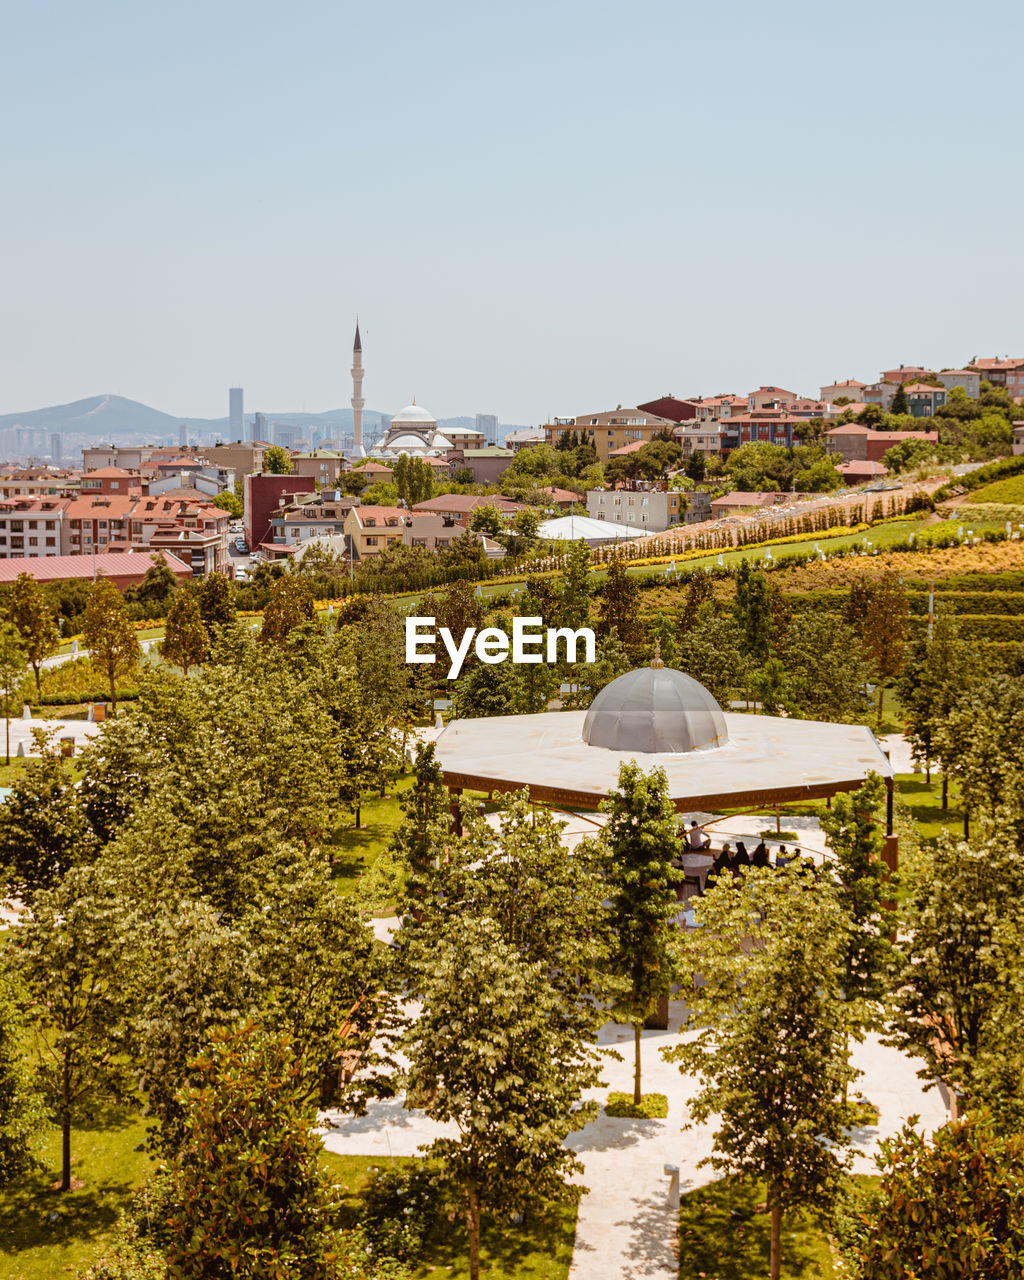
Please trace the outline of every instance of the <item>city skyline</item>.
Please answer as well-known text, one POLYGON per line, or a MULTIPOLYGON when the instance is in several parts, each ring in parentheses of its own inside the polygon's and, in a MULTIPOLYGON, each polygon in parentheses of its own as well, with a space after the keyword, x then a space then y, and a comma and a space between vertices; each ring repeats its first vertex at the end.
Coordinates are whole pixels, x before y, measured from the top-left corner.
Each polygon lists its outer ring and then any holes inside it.
MULTIPOLYGON (((220 417, 227 385, 244 385, 248 403, 319 412, 349 400, 351 333, 357 312, 367 350, 366 404, 401 406, 416 396, 440 417, 485 408, 507 422, 530 422, 666 393, 689 395, 780 382, 807 394, 821 379, 868 378, 893 361, 957 364, 973 354, 1022 354, 1024 330, 1013 303, 1024 281, 1018 242, 1020 178, 992 121, 1016 118, 1014 78, 962 53, 962 10, 949 4, 861 5, 855 17, 797 1, 780 12, 738 0, 711 9, 652 0, 631 9, 577 0, 498 11, 453 0, 439 14, 402 1, 373 7, 305 0, 286 12, 268 4, 179 5, 173 21, 118 0, 84 12, 62 0, 42 11, 23 7, 7 19, 0 103, 4 107, 7 244, 0 336, 0 413, 110 392, 190 417, 220 417)), ((1012 50, 1024 28, 1019 7, 990 1, 972 15, 1012 50)))

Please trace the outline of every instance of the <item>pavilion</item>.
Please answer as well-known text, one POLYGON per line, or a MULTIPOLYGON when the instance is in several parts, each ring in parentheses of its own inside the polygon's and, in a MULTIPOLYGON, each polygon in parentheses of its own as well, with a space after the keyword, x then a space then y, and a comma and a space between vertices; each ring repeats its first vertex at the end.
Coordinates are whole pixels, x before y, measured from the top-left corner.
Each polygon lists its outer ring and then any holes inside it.
POLYGON ((651 664, 616 678, 599 693, 588 710, 454 720, 447 725, 436 741, 436 755, 453 799, 466 789, 491 794, 527 789, 533 802, 559 808, 593 810, 617 787, 620 766, 635 760, 645 772, 658 767, 665 770, 674 809, 680 813, 777 806, 788 802, 820 799, 859 788, 873 771, 884 779, 888 792, 885 861, 895 871, 898 847, 893 831, 893 768, 871 731, 865 726, 724 712, 705 687, 680 671, 667 668, 657 656, 651 664))

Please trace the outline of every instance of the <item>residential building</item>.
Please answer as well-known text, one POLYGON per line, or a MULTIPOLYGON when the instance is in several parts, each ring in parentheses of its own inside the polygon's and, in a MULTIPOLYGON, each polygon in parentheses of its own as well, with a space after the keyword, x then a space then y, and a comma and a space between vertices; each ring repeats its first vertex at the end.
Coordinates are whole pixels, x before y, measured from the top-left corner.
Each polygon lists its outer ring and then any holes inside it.
POLYGON ((980 384, 982 376, 978 371, 966 369, 940 370, 934 376, 941 381, 947 392, 954 387, 961 387, 970 398, 977 399, 980 394, 980 384))
POLYGON ((467 469, 472 472, 474 483, 493 485, 511 464, 515 456, 513 450, 499 446, 494 445, 482 448, 453 448, 445 456, 449 472, 453 476, 458 470, 467 469))
POLYGON ((523 509, 525 504, 512 501, 499 495, 484 496, 461 494, 443 494, 418 503, 412 508, 413 512, 424 512, 443 516, 456 521, 468 520, 479 506, 495 506, 506 520, 511 520, 517 511, 523 509))
POLYGON ((125 551, 132 546, 131 517, 140 499, 138 493, 125 493, 121 495, 114 493, 85 494, 70 501, 66 513, 67 542, 66 554, 85 555, 116 550, 125 551))
POLYGON ((916 417, 934 417, 935 410, 946 403, 947 393, 945 387, 934 387, 927 383, 903 383, 909 412, 916 417))
POLYGON ((881 381, 864 386, 862 393, 862 399, 865 404, 875 404, 881 407, 882 411, 888 414, 898 384, 892 382, 881 381))
POLYGON ((868 427, 852 423, 830 429, 825 433, 824 442, 827 452, 842 458, 844 462, 882 462, 885 452, 893 446, 906 440, 922 440, 937 444, 939 439, 938 432, 911 431, 904 432, 876 431, 868 427))
POLYGON ((16 559, 61 556, 64 552, 64 532, 66 512, 71 503, 70 498, 22 496, 0 500, 0 559, 16 559))
POLYGON ((546 495, 546 500, 549 505, 557 508, 564 512, 571 510, 573 506, 585 503, 585 497, 571 491, 551 486, 544 486, 538 491, 546 495))
POLYGON ((69 497, 74 496, 79 492, 81 476, 78 471, 47 469, 22 469, 8 471, 0 475, 0 498, 6 498, 22 496, 56 496, 69 497))
POLYGON ((831 404, 838 398, 844 398, 853 401, 860 401, 863 397, 863 392, 866 384, 854 379, 848 379, 820 387, 820 400, 831 404))
POLYGON ((768 443, 788 447, 794 444, 794 426, 807 420, 779 410, 759 410, 761 411, 736 416, 730 420, 730 428, 735 434, 736 445, 741 446, 748 443, 768 443))
POLYGON ((304 453, 298 453, 292 457, 293 473, 318 481, 322 487, 333 487, 341 474, 350 469, 350 464, 342 452, 324 449, 314 449, 304 453))
POLYGON ((669 394, 651 401, 640 404, 636 406, 641 410, 677 423, 685 421, 691 421, 696 418, 698 400, 692 399, 679 399, 673 395, 669 394))
POLYGON ((308 492, 292 497, 282 497, 278 507, 270 519, 271 537, 260 545, 261 549, 279 555, 282 548, 292 552, 310 539, 341 535, 346 532, 346 521, 353 508, 360 505, 358 498, 339 494, 334 490, 320 493, 308 492))
POLYGON ((707 422, 702 424, 696 423, 683 423, 676 427, 672 436, 683 449, 683 465, 693 452, 700 452, 706 456, 713 455, 720 456, 736 446, 737 436, 731 428, 723 423, 707 422))
MULTIPOLYGON (((503 447, 510 448, 515 454, 522 449, 545 443, 547 437, 544 428, 524 429, 506 434, 503 447)), ((567 424, 574 420, 566 419, 567 424)))
POLYGON ((295 474, 279 475, 268 473, 255 473, 243 475, 244 511, 243 521, 246 541, 251 549, 271 540, 271 529, 270 520, 282 497, 297 495, 308 491, 310 484, 309 477, 295 474))
POLYGON ((748 399, 728 393, 705 398, 698 398, 693 401, 695 409, 694 419, 698 425, 726 422, 734 417, 748 412, 748 399))
MULTIPOLYGON (((41 584, 97 578, 104 578, 113 582, 119 591, 141 584, 147 572, 158 559, 154 553, 131 550, 127 552, 97 554, 86 559, 81 556, 59 556, 0 563, 0 583, 11 583, 21 572, 27 572, 41 584)), ((164 559, 180 585, 192 578, 192 569, 173 554, 165 554, 164 559)))
POLYGON ((81 478, 80 493, 84 496, 93 496, 97 494, 115 494, 119 496, 132 495, 141 496, 143 481, 139 472, 117 467, 105 467, 87 473, 81 478))
POLYGON ((209 462, 227 470, 234 471, 237 478, 262 470, 265 450, 268 446, 265 440, 244 441, 239 439, 232 442, 218 442, 211 446, 204 446, 199 455, 209 462))
MULTIPOLYGON (((356 562, 378 555, 394 542, 401 542, 405 545, 432 550, 445 549, 454 540, 467 532, 465 523, 436 512, 427 513, 395 507, 357 507, 352 508, 346 521, 345 532, 349 539, 349 546, 356 562)), ((480 537, 488 556, 496 558, 503 554, 500 545, 485 537, 480 537)))
POLYGON ((989 381, 993 386, 1005 387, 1012 398, 1024 396, 1024 358, 1008 358, 985 358, 973 360, 968 367, 973 371, 977 371, 981 379, 989 381))
POLYGON ((776 410, 788 403, 799 398, 798 393, 774 386, 763 386, 747 394, 747 412, 765 409, 776 410))
POLYGON ((546 443, 554 445, 558 437, 567 426, 586 435, 587 441, 595 447, 600 461, 606 461, 613 450, 635 441, 648 442, 660 431, 671 431, 675 425, 672 420, 637 409, 625 409, 617 405, 616 409, 580 415, 572 419, 555 419, 544 427, 546 443))
POLYGON ((714 499, 710 504, 712 518, 717 519, 747 511, 770 507, 788 500, 789 494, 774 492, 752 492, 734 491, 714 499))
POLYGON ((896 385, 919 381, 924 376, 933 376, 932 371, 920 366, 912 366, 901 365, 895 368, 883 371, 879 377, 882 382, 896 385))
POLYGON ((1017 420, 1013 422, 1012 427, 1013 438, 1012 451, 1013 455, 1020 455, 1024 454, 1024 421, 1017 420))
POLYGON ((636 528, 639 532, 659 533, 683 523, 687 496, 656 482, 637 482, 611 490, 589 490, 586 495, 588 515, 595 519, 636 528))
POLYGON ((849 485, 857 485, 881 478, 889 474, 888 470, 882 463, 864 460, 845 462, 838 465, 837 469, 849 485))
POLYGON ((225 573, 230 569, 230 518, 227 512, 204 501, 163 496, 147 496, 138 500, 130 516, 130 537, 134 546, 154 551, 161 550, 173 554, 200 576, 214 572, 225 573))

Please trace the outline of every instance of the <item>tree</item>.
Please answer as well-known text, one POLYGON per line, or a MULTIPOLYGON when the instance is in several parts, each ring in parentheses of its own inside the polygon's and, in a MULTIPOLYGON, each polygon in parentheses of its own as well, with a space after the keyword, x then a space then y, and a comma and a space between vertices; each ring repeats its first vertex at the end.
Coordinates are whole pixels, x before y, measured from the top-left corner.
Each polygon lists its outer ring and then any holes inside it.
POLYGON ((123 1012, 120 995, 126 978, 125 959, 130 937, 124 911, 110 878, 93 866, 73 867, 53 889, 37 893, 29 919, 19 927, 21 971, 30 1001, 29 1018, 35 1033, 38 1081, 49 1111, 62 1132, 61 1192, 72 1189, 71 1136, 73 1123, 102 1099, 126 1101, 131 1067, 120 1051, 123 1044, 123 1012))
POLYGON ((897 1135, 882 1141, 875 1159, 881 1175, 880 1184, 861 1214, 859 1238, 853 1249, 857 1276, 864 1280, 890 1280, 895 1276, 973 1277, 1006 1280, 1019 1276, 1024 1249, 1024 1217, 1019 1209, 1024 1193, 1024 1135, 1001 1133, 986 1114, 977 1114, 939 1127, 929 1139, 907 1123, 897 1135))
POLYGON ((203 623, 201 611, 193 593, 187 589, 179 592, 168 613, 161 653, 164 658, 181 667, 186 678, 191 667, 202 663, 208 655, 210 647, 210 638, 203 623))
POLYGON ((0 867, 8 889, 31 902, 40 891, 52 889, 74 864, 91 860, 96 843, 85 813, 70 761, 62 756, 51 735, 36 730, 38 756, 29 760, 14 781, 7 802, 0 807, 0 867))
POLYGON ((165 1224, 169 1275, 179 1280, 202 1280, 213 1275, 243 1275, 253 1280, 326 1280, 337 1275, 334 1193, 319 1165, 322 1142, 316 1131, 316 1105, 309 1100, 308 1077, 316 1067, 283 1036, 266 1035, 250 1022, 237 1030, 214 1030, 208 1048, 195 1062, 198 1084, 183 1091, 184 1143, 169 1166, 165 1224))
POLYGON ((902 579, 889 571, 877 580, 862 579, 852 584, 845 611, 845 620, 858 632, 864 652, 870 663, 878 685, 878 719, 882 719, 885 686, 897 676, 902 667, 909 624, 909 603, 902 579))
MULTIPOLYGON (((923 764, 928 776, 932 760, 938 759, 940 733, 964 693, 974 687, 981 674, 975 650, 961 638, 960 628, 953 614, 939 611, 930 636, 923 633, 909 642, 903 667, 896 688, 906 719, 906 735, 918 764, 923 764)), ((946 770, 943 777, 943 808, 947 801, 948 775, 946 770)), ((955 742, 950 759, 958 757, 961 743, 955 742)))
POLYGON ((639 588, 635 580, 629 576, 621 559, 616 558, 610 562, 600 595, 600 633, 606 635, 614 628, 621 643, 634 659, 638 658, 643 644, 643 632, 639 617, 639 588))
POLYGON ((398 865, 412 912, 418 911, 418 900, 425 896, 428 887, 426 882, 434 860, 438 856, 448 829, 449 797, 440 765, 436 759, 434 743, 420 742, 417 746, 413 767, 413 785, 402 802, 403 820, 393 838, 390 851, 398 865))
POLYGON ((142 583, 136 588, 128 588, 133 595, 126 594, 127 598, 133 598, 145 603, 164 605, 174 596, 178 586, 177 580, 162 552, 157 552, 150 567, 144 576, 142 583))
POLYGON ((687 458, 685 469, 686 475, 696 483, 700 483, 704 480, 706 472, 706 460, 703 451, 698 449, 693 451, 687 458))
POLYGON ((234 623, 237 616, 232 596, 231 584, 225 575, 218 573, 204 575, 195 589, 203 626, 212 638, 220 630, 234 623))
POLYGON ((774 647, 786 674, 787 707, 801 718, 839 722, 857 722, 863 718, 862 691, 870 673, 855 632, 834 615, 816 611, 803 611, 795 624, 786 628, 774 647))
POLYGON ((935 747, 945 770, 959 780, 964 809, 979 811, 991 828, 1001 807, 1024 799, 1024 769, 1020 761, 1019 745, 1024 728, 1024 689, 1018 676, 994 675, 987 678, 975 677, 969 685, 962 688, 936 732, 935 747))
POLYGON ((226 490, 213 499, 212 505, 227 512, 234 519, 240 519, 243 514, 243 502, 235 493, 226 490))
POLYGON ((10 722, 12 711, 12 701, 19 692, 25 674, 27 655, 17 628, 11 622, 3 621, 0 625, 0 697, 2 697, 5 722, 5 764, 10 766, 10 722))
POLYGON ((590 575, 590 548, 583 539, 571 541, 562 571, 554 619, 545 619, 548 624, 577 629, 589 623, 592 586, 590 575))
MULTIPOLYGON (((717 617, 708 605, 700 608, 692 625, 685 631, 678 664, 680 669, 706 687, 719 704, 725 705, 740 691, 747 687, 748 676, 741 629, 731 617, 717 617)), ((684 611, 684 620, 693 616, 684 611)))
POLYGON ((33 1141, 42 1128, 45 1120, 41 1099, 32 1084, 30 1068, 24 1053, 24 1020, 13 972, 0 972, 0 1188, 4 1188, 31 1168, 36 1162, 32 1149, 33 1141))
POLYGON ((749 560, 742 560, 736 572, 736 590, 733 606, 733 615, 741 631, 747 655, 755 665, 761 665, 768 659, 772 629, 772 616, 770 587, 764 574, 760 569, 752 570, 749 560))
POLYGON ((117 707, 116 678, 136 669, 141 652, 137 636, 120 593, 110 580, 101 578, 94 583, 86 610, 83 631, 83 641, 94 664, 108 679, 112 705, 115 712, 117 707))
POLYGON ((609 902, 607 924, 612 939, 609 969, 624 985, 624 990, 615 996, 614 1012, 631 1024, 634 1034, 634 1104, 641 1104, 641 1036, 643 1025, 662 997, 667 997, 674 974, 673 945, 676 932, 674 918, 679 909, 677 895, 684 877, 672 864, 678 850, 676 823, 664 770, 656 769, 646 776, 638 764, 631 762, 621 765, 618 787, 600 807, 609 816, 602 833, 605 877, 609 902))
POLYGON ((271 474, 284 475, 292 474, 294 468, 291 456, 288 451, 279 446, 273 445, 264 451, 264 471, 271 474))
POLYGON ((909 407, 904 384, 900 383, 897 388, 890 403, 889 410, 890 414, 897 415, 905 414, 909 413, 909 407))
POLYGON ((40 668, 44 659, 56 652, 60 636, 55 616, 39 583, 29 573, 20 573, 3 597, 1 613, 4 618, 16 627, 35 677, 37 693, 41 698, 40 668))
POLYGON ((264 618, 259 638, 264 642, 282 647, 287 643, 292 632, 302 622, 311 620, 316 616, 309 587, 305 580, 294 574, 287 574, 276 581, 264 611, 264 618))
POLYGON ((922 879, 904 910, 896 945, 897 971, 892 981, 891 1016, 894 1043, 925 1060, 919 1075, 930 1084, 937 1080, 945 1084, 965 1108, 986 1104, 1000 1117, 1012 1118, 1018 1126, 1024 1118, 1024 1064, 1020 957, 1024 949, 1024 863, 1000 836, 977 848, 943 835, 934 850, 930 876, 922 879))
POLYGON ((469 1232, 469 1280, 479 1280, 481 1218, 486 1208, 498 1208, 507 1216, 538 1200, 567 1195, 565 1177, 581 1167, 563 1143, 574 1124, 570 1108, 593 1078, 593 1067, 574 1029, 568 1030, 559 1019, 561 1000, 542 964, 529 962, 503 938, 494 919, 465 916, 451 933, 438 939, 430 963, 417 970, 412 991, 423 1007, 404 1035, 401 1047, 409 1063, 404 1080, 411 1104, 421 1106, 431 1120, 456 1125, 457 1137, 436 1139, 426 1150, 443 1162, 449 1180, 459 1192, 469 1232))
POLYGON ((700 1090, 689 1102, 690 1115, 696 1124, 717 1118, 713 1154, 704 1161, 717 1169, 765 1181, 771 1219, 770 1280, 780 1276, 782 1216, 793 1207, 827 1208, 837 1190, 844 1163, 841 1152, 846 1140, 841 1096, 850 1075, 844 1044, 845 1021, 839 989, 840 958, 847 926, 835 897, 804 866, 747 870, 739 886, 720 882, 697 903, 699 927, 684 936, 686 969, 703 979, 689 994, 688 1042, 664 1053, 687 1073, 700 1077, 700 1090))

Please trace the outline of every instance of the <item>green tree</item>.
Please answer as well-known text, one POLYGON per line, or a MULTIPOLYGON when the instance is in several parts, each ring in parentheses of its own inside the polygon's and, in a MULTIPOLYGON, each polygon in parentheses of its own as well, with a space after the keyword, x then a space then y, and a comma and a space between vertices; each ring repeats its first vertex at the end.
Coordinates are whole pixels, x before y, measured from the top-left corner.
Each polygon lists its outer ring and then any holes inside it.
POLYGON ((1011 1280, 1020 1275, 1024 1246, 1024 1135, 1000 1133, 989 1117, 979 1113, 939 1127, 930 1138, 918 1132, 908 1122, 899 1133, 881 1142, 876 1160, 881 1176, 880 1184, 863 1212, 853 1253, 857 1276, 864 1280, 891 1280, 895 1277, 931 1276, 938 1280, 958 1280, 962 1277, 984 1277, 988 1280, 1011 1280))
MULTIPOLYGON (((150 604, 165 605, 173 598, 178 586, 177 580, 162 552, 157 552, 150 567, 138 587, 128 589, 134 592, 134 598, 142 602, 150 604)), ((133 598, 126 593, 127 598, 133 598)))
POLYGON ((271 474, 284 475, 292 474, 294 469, 291 455, 283 447, 273 445, 264 451, 264 471, 271 474))
POLYGON ((241 519, 243 512, 243 501, 234 492, 226 490, 213 499, 212 505, 225 511, 234 519, 241 519))
POLYGON ((909 603, 902 579, 890 572, 875 580, 863 579, 852 584, 845 611, 845 619, 858 633, 864 653, 871 665, 878 688, 878 719, 882 720, 884 692, 887 685, 897 677, 902 667, 909 628, 909 603))
POLYGON ((53 888, 74 864, 91 860, 96 847, 70 761, 62 755, 52 736, 37 730, 35 734, 39 755, 31 759, 13 781, 10 795, 0 809, 0 863, 4 880, 11 891, 31 901, 39 892, 53 888))
POLYGON ((193 593, 184 589, 176 597, 168 614, 161 650, 162 657, 181 667, 186 678, 191 667, 201 664, 209 654, 210 638, 203 623, 201 611, 193 593))
POLYGON ((590 577, 590 549, 584 540, 580 539, 571 542, 562 571, 555 615, 551 620, 545 619, 549 624, 577 629, 589 622, 592 585, 590 577))
POLYGON ((984 1104, 1019 1126, 1024 1120, 1024 1022, 1021 1015, 1021 955, 1024 951, 1024 866, 1018 853, 1000 836, 975 849, 948 836, 941 836, 934 851, 930 875, 922 878, 904 909, 895 947, 897 966, 891 985, 891 1023, 895 1044, 926 1062, 919 1075, 930 1083, 941 1080, 966 1108, 984 1104))
POLYGON ((219 573, 205 574, 195 589, 203 626, 212 638, 219 630, 229 626, 235 622, 237 615, 233 600, 231 583, 225 575, 219 573))
POLYGON ((403 819, 392 840, 391 853, 399 868, 399 872, 413 912, 419 911, 418 901, 427 893, 427 883, 434 860, 439 856, 447 834, 449 822, 449 795, 443 779, 443 772, 436 758, 434 744, 421 742, 417 746, 413 768, 414 780, 402 803, 403 819))
POLYGON ((31 915, 19 930, 19 963, 30 1001, 29 1018, 35 1033, 38 1081, 49 1111, 62 1133, 61 1192, 72 1189, 71 1138, 73 1123, 103 1099, 127 1101, 130 1067, 122 1054, 124 1021, 122 1001, 128 934, 124 910, 109 878, 93 866, 73 867, 52 890, 40 892, 34 898, 31 915))
POLYGON ((738 886, 721 883, 698 901, 698 927, 683 938, 686 970, 703 978, 689 995, 688 1042, 664 1053, 687 1073, 700 1077, 700 1090, 689 1102, 690 1116, 696 1124, 715 1119, 714 1152, 704 1163, 765 1182, 771 1219, 770 1278, 780 1277, 782 1217, 794 1207, 827 1210, 836 1192, 844 1166, 845 1120, 841 1097, 850 1075, 844 1043, 845 1018, 838 982, 847 923, 832 893, 799 864, 785 869, 749 869, 738 886))
POLYGON ((465 916, 454 931, 439 938, 430 963, 417 971, 411 990, 423 1008, 406 1032, 401 1045, 409 1064, 404 1079, 408 1097, 433 1120, 456 1125, 457 1137, 436 1139, 426 1151, 443 1162, 449 1181, 459 1192, 467 1223, 470 1280, 479 1280, 480 1219, 488 1208, 507 1215, 543 1199, 569 1195, 564 1178, 581 1167, 564 1143, 574 1123, 570 1108, 593 1078, 593 1066, 574 1029, 567 1029, 559 1018, 561 1000, 542 964, 528 962, 504 939, 494 919, 465 916))
POLYGON ((752 570, 749 560, 742 560, 736 572, 736 590, 733 606, 733 616, 741 631, 746 654, 755 665, 764 665, 769 655, 772 631, 772 615, 770 587, 764 574, 760 569, 752 570))
POLYGON ((909 414, 909 407, 904 384, 900 383, 897 387, 889 406, 889 412, 894 415, 909 414))
POLYGON ((166 1217, 168 1273, 177 1280, 202 1280, 215 1275, 243 1275, 253 1280, 327 1280, 338 1275, 334 1193, 319 1165, 322 1142, 316 1131, 316 1105, 310 1101, 306 1078, 315 1067, 282 1036, 267 1036, 250 1022, 236 1031, 213 1031, 208 1049, 195 1062, 198 1084, 184 1091, 181 1100, 185 1113, 183 1145, 169 1166, 166 1217))
POLYGON ((837 722, 858 722, 863 718, 864 710, 861 695, 870 674, 855 632, 834 615, 815 611, 803 611, 792 626, 787 627, 774 646, 786 674, 787 707, 801 718, 837 722))
POLYGON ((639 658, 644 639, 642 626, 639 617, 639 588, 634 578, 629 576, 621 559, 616 558, 610 562, 604 582, 600 589, 600 620, 599 629, 602 635, 606 635, 614 628, 621 643, 635 661, 639 658))
POLYGON ((45 1118, 41 1100, 32 1082, 30 1068, 24 1050, 25 1023, 13 972, 0 972, 0 1188, 5 1188, 37 1163, 31 1146, 43 1127, 45 1118))
POLYGON ((275 583, 265 609, 260 637, 263 642, 282 647, 287 644, 293 630, 303 622, 312 620, 315 616, 313 601, 307 582, 296 574, 286 574, 275 583))
POLYGON ((93 663, 107 677, 113 710, 117 707, 116 686, 117 678, 136 669, 141 652, 137 636, 121 594, 110 580, 101 578, 94 583, 86 610, 83 631, 83 640, 93 663))
POLYGON ((999 674, 983 678, 974 677, 970 684, 962 688, 937 731, 935 745, 944 769, 959 781, 964 807, 979 813, 991 829, 1002 806, 1019 802, 1024 796, 1024 769, 1020 761, 1019 745, 1024 728, 1024 690, 1018 677, 999 674))
POLYGON ((693 451, 687 458, 685 469, 686 475, 696 483, 700 483, 704 480, 706 472, 706 460, 703 451, 698 449, 693 451))
POLYGON ((4 594, 0 610, 4 619, 14 625, 18 631, 36 682, 37 696, 41 697, 40 667, 43 661, 57 650, 60 637, 56 618, 44 592, 34 577, 27 573, 21 573, 4 594))
POLYGON ((743 650, 743 639, 741 629, 732 618, 716 616, 707 605, 698 611, 696 620, 686 632, 679 662, 680 669, 705 686, 719 704, 725 705, 740 691, 748 686, 747 664, 743 650))
POLYGON ((11 622, 0 622, 0 697, 2 697, 5 722, 5 764, 10 766, 10 720, 25 674, 27 662, 27 655, 17 628, 11 622))
POLYGON ((473 512, 469 526, 472 531, 485 534, 495 540, 505 534, 505 524, 499 509, 494 503, 486 503, 477 507, 473 512))
POLYGON ((609 962, 610 972, 622 982, 624 989, 614 997, 613 1010, 632 1026, 634 1035, 634 1104, 641 1105, 641 1036, 643 1025, 661 999, 668 996, 675 971, 673 947, 677 929, 674 921, 683 874, 672 865, 680 847, 665 772, 659 768, 646 775, 635 761, 621 765, 618 787, 600 807, 609 817, 601 834, 608 905, 607 924, 612 940, 609 962))

